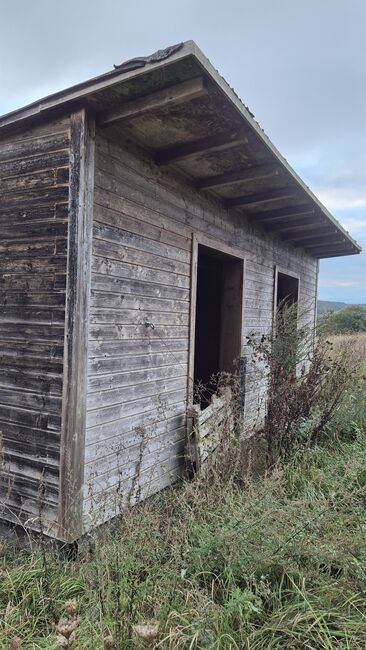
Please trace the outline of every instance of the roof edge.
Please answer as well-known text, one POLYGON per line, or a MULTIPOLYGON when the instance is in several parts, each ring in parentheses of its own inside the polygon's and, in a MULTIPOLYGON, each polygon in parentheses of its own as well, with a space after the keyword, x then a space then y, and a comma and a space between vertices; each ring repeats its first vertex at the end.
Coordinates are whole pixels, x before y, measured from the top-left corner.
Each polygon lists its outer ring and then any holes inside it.
POLYGON ((127 70, 120 66, 111 71, 52 94, 23 107, 10 112, 0 117, 0 138, 2 128, 8 135, 8 131, 23 121, 38 117, 47 112, 87 99, 88 95, 108 88, 120 82, 142 75, 151 70, 168 66, 190 56, 194 57, 203 70, 219 88, 246 122, 250 126, 266 147, 291 176, 297 185, 308 195, 310 199, 353 246, 356 254, 362 251, 361 247, 341 225, 304 182, 267 136, 248 109, 230 86, 214 67, 202 51, 193 40, 188 40, 168 57, 160 61, 148 61, 151 57, 146 57, 147 61, 143 66, 127 70))
POLYGON ((319 208, 324 214, 342 233, 355 247, 360 253, 363 249, 341 225, 306 184, 283 156, 265 133, 248 109, 230 86, 214 67, 194 41, 189 41, 192 48, 192 53, 196 58, 200 64, 222 90, 237 110, 243 116, 270 151, 275 155, 279 162, 283 165, 303 191, 307 193, 310 198, 319 208))
POLYGON ((118 83, 143 74, 157 67, 164 67, 195 53, 196 44, 192 41, 188 41, 183 43, 181 48, 160 62, 147 63, 142 67, 132 69, 127 71, 119 68, 118 67, 112 70, 70 87, 52 94, 0 116, 0 135, 2 128, 11 126, 17 124, 21 121, 38 115, 49 110, 68 103, 84 99, 90 94, 99 90, 105 89, 118 83))

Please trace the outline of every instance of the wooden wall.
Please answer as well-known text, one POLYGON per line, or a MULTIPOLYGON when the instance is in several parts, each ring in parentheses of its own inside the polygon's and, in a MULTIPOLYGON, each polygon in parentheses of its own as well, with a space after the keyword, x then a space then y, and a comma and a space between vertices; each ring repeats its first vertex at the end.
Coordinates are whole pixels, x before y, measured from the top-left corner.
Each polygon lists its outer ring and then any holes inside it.
POLYGON ((69 190, 69 145, 70 139, 69 120, 65 119, 0 140, 0 394, 0 428, 2 440, 2 461, 0 469, 0 517, 12 521, 28 522, 31 528, 39 528, 39 516, 41 513, 44 531, 52 533, 57 515, 59 475, 59 459, 63 365, 68 208, 69 190))
MULTIPOLYGON (((245 252, 243 354, 247 334, 252 331, 265 332, 272 325, 274 270, 276 264, 300 275, 300 304, 310 306, 310 316, 314 312, 317 268, 316 260, 250 228, 241 216, 230 214, 213 201, 194 193, 189 185, 173 175, 158 168, 148 158, 119 143, 115 136, 99 130, 96 139, 95 195, 89 341, 85 482, 85 504, 86 524, 108 517, 122 502, 133 501, 170 483, 180 474, 185 433, 188 375, 189 312, 192 233, 203 233, 245 252)), ((258 410, 262 412, 265 387, 249 370, 246 401, 246 422, 252 422, 258 410)))

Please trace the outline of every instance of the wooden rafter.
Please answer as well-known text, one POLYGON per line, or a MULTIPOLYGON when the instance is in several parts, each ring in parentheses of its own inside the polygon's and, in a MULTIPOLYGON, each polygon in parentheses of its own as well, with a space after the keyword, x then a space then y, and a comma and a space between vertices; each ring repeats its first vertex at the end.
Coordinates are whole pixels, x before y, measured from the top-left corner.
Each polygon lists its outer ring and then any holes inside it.
POLYGON ((102 112, 98 118, 98 125, 101 127, 106 127, 123 120, 133 119, 152 111, 174 105, 184 103, 208 93, 202 76, 190 80, 170 86, 162 90, 152 93, 146 97, 142 97, 125 103, 117 108, 102 112))
POLYGON ((174 145, 158 150, 155 154, 155 162, 159 165, 166 165, 172 162, 176 162, 189 156, 207 153, 209 152, 226 150, 240 145, 247 144, 249 140, 245 132, 241 131, 233 133, 227 133, 211 136, 188 142, 174 145))
POLYGON ((260 165, 255 165, 239 171, 233 171, 224 173, 219 175, 200 178, 196 181, 195 185, 197 189, 208 189, 218 187, 223 187, 237 183, 248 182, 252 180, 256 180, 279 175, 280 171, 279 165, 273 164, 262 164, 260 165))
POLYGON ((318 233, 324 233, 329 232, 329 223, 325 219, 320 221, 318 217, 316 220, 308 220, 300 222, 291 221, 284 223, 277 223, 266 226, 266 230, 273 232, 289 233, 291 238, 291 233, 305 233, 310 230, 315 234, 318 233))
MULTIPOLYGON (((319 237, 317 236, 315 232, 306 233, 301 233, 286 235, 285 238, 289 238, 298 245, 302 246, 310 246, 319 242, 319 237)), ((338 232, 334 229, 328 228, 328 230, 323 233, 322 237, 326 238, 325 241, 329 243, 336 242, 340 242, 345 241, 345 238, 338 232)))
POLYGON ((245 207, 261 205, 279 200, 294 198, 297 196, 297 190, 294 186, 290 186, 263 192, 247 195, 237 197, 227 200, 227 207, 245 207))
POLYGON ((286 220, 290 218, 297 218, 303 216, 309 215, 310 216, 315 214, 315 208, 310 204, 304 204, 299 206, 291 206, 287 208, 284 208, 257 213, 249 214, 248 217, 253 223, 258 222, 258 223, 273 222, 279 221, 286 220))

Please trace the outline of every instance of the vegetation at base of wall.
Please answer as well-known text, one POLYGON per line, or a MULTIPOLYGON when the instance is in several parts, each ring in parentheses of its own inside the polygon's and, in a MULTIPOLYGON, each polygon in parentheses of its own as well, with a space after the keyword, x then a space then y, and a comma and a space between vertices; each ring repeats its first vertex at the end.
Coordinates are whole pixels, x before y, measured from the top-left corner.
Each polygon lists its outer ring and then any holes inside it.
POLYGON ((306 309, 300 314, 297 303, 291 304, 285 301, 279 306, 272 331, 265 335, 253 335, 248 337, 252 365, 258 376, 267 387, 267 411, 263 431, 267 444, 267 462, 269 469, 280 459, 286 462, 297 452, 315 443, 319 435, 331 420, 347 389, 353 381, 360 358, 355 354, 353 348, 345 339, 334 354, 333 344, 328 338, 322 335, 315 337, 312 319, 306 309))
POLYGON ((361 332, 366 332, 366 308, 362 306, 350 305, 338 311, 325 312, 320 315, 318 319, 318 330, 322 333, 329 336, 343 334, 361 332))
POLYGON ((2 543, 0 566, 0 648, 42 649, 53 650, 60 647, 94 650, 106 648, 134 648, 250 650, 305 649, 312 650, 364 650, 366 642, 366 437, 365 380, 361 369, 314 446, 297 453, 287 464, 277 466, 269 476, 248 476, 245 484, 200 477, 160 494, 125 514, 114 526, 102 529, 85 540, 76 559, 68 559, 45 548, 22 553, 10 544, 2 543))

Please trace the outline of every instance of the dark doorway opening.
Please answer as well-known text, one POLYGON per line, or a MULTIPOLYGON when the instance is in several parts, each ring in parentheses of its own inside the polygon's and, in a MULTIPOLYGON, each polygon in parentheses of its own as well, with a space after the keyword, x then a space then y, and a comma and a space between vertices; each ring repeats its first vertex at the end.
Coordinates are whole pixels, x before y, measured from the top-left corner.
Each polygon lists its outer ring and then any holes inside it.
POLYGON ((205 246, 198 245, 197 279, 196 318, 195 326, 194 371, 195 396, 194 401, 200 404, 203 408, 209 404, 213 393, 217 392, 217 382, 218 374, 224 372, 230 373, 234 372, 236 362, 241 355, 242 306, 243 286, 243 260, 220 252, 205 246))

